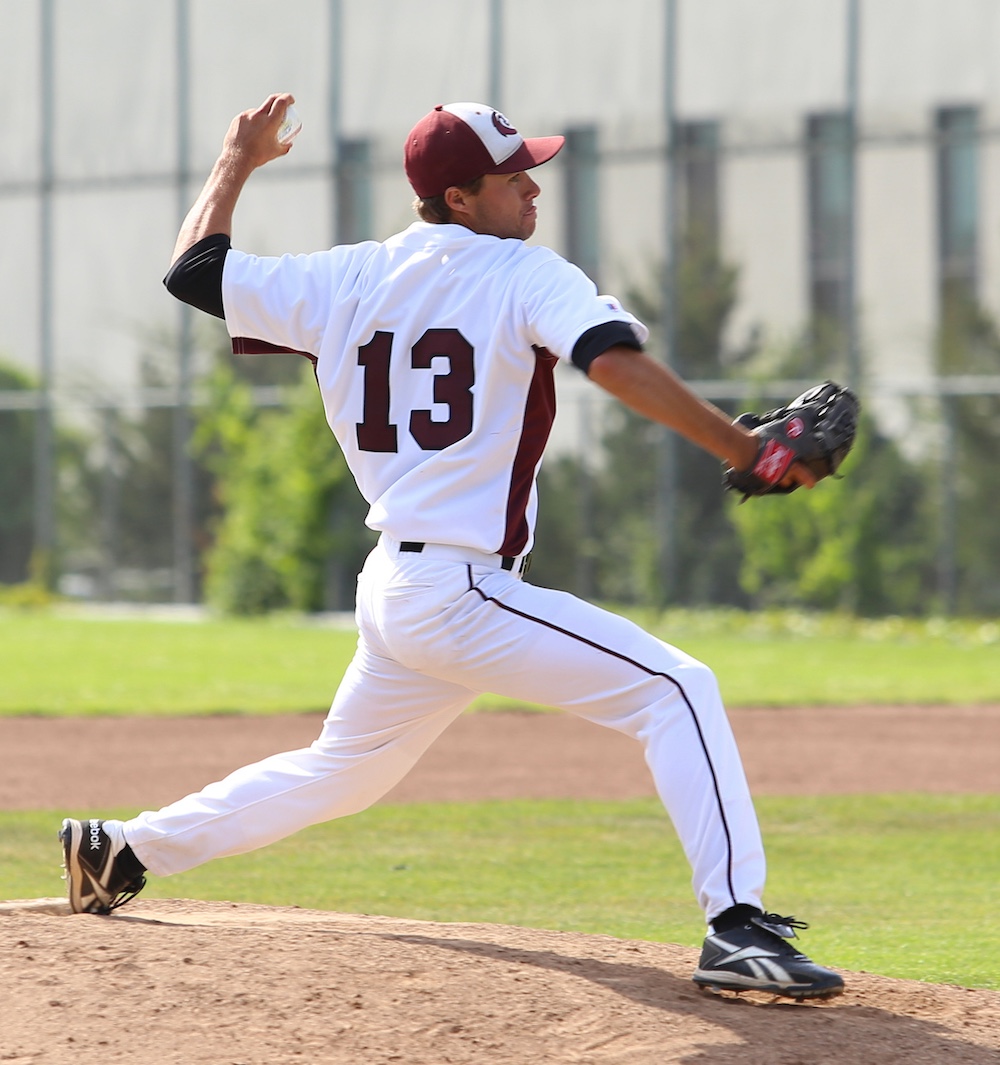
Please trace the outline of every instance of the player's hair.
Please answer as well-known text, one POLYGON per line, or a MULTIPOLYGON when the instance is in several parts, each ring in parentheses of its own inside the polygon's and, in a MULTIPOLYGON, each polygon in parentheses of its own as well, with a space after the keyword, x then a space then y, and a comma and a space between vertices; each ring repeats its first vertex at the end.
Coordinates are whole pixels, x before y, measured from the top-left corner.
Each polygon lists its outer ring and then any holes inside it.
MULTIPOLYGON (((413 202, 413 208, 422 221, 432 223, 447 223, 451 221, 451 211, 446 202, 445 194, 424 198, 417 197, 413 202)), ((467 184, 458 186, 463 193, 474 196, 480 191, 484 178, 480 176, 467 184)))

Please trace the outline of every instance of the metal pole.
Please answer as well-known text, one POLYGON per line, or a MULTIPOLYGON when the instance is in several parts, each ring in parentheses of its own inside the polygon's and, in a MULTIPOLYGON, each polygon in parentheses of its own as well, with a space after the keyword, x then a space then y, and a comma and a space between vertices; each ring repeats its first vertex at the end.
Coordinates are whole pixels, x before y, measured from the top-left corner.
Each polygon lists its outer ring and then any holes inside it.
MULTIPOLYGON (((348 239, 342 214, 340 196, 343 162, 341 148, 342 130, 343 16, 341 0, 328 0, 328 72, 327 95, 327 130, 329 157, 329 192, 330 230, 333 245, 345 243, 348 239)), ((338 551, 332 551, 325 560, 324 571, 323 605, 326 610, 344 609, 345 599, 342 590, 345 586, 345 564, 338 551)), ((332 533, 343 524, 343 515, 336 498, 331 497, 327 515, 328 530, 332 533)))
MULTIPOLYGON (((677 324, 678 313, 676 288, 677 242, 676 165, 675 137, 676 125, 677 7, 676 0, 664 0, 663 113, 664 140, 663 177, 663 238, 664 258, 661 285, 661 319, 663 358, 668 367, 676 364, 677 324)), ((660 465, 655 504, 656 527, 660 540, 661 599, 665 604, 677 589, 677 539, 675 515, 679 484, 677 439, 672 432, 665 429, 660 450, 660 465)))
POLYGON ((101 426, 103 450, 99 491, 100 565, 98 580, 98 597, 106 602, 116 599, 116 561, 119 556, 119 529, 120 503, 118 457, 119 446, 118 411, 114 406, 108 406, 101 411, 101 426))
POLYGON ((956 397, 941 394, 942 433, 940 469, 942 473, 941 480, 940 549, 938 561, 938 583, 941 611, 947 615, 954 614, 957 604, 957 552, 958 524, 956 519, 958 502, 955 477, 951 475, 957 468, 957 457, 956 397))
POLYGON ((848 382, 857 388, 861 376, 857 303, 857 262, 856 241, 858 224, 856 178, 857 168, 860 36, 860 0, 847 0, 846 53, 846 94, 848 150, 847 183, 847 231, 845 235, 845 277, 844 306, 842 310, 845 339, 848 382))
MULTIPOLYGON (((190 453, 193 340, 192 310, 185 304, 180 304, 177 391, 174 413, 173 454, 174 475, 173 484, 174 602, 189 603, 194 601, 194 559, 193 555, 194 509, 193 469, 190 453)), ((178 127, 177 154, 177 195, 179 220, 183 220, 189 208, 190 154, 190 25, 188 0, 176 0, 177 119, 178 127)))
POLYGON ((590 459, 596 437, 593 426, 594 414, 590 395, 581 394, 578 403, 578 426, 579 442, 578 479, 579 501, 578 517, 581 534, 578 540, 575 562, 575 576, 576 594, 582 599, 591 599, 595 590, 595 564, 597 556, 597 544, 594 526, 594 497, 593 472, 590 459))
POLYGON ((488 103, 497 110, 503 110, 503 9, 504 5, 503 0, 490 0, 489 11, 488 72, 488 103))
POLYGON ((677 34, 677 0, 665 0, 664 91, 663 107, 664 135, 664 268, 662 282, 662 312, 664 357, 669 366, 676 364, 677 316, 678 311, 676 288, 677 244, 676 103, 677 34))
POLYGON ((52 391, 54 374, 53 293, 54 226, 53 217, 55 78, 54 34, 55 30, 53 0, 43 0, 40 10, 41 19, 40 86, 41 132, 39 225, 39 381, 35 423, 34 512, 34 548, 32 560, 33 577, 48 586, 53 582, 55 541, 52 391))
POLYGON ((328 95, 328 139, 330 158, 330 222, 333 244, 344 243, 345 236, 340 230, 338 207, 338 192, 341 174, 342 96, 343 22, 341 0, 329 0, 329 37, 328 41, 329 55, 328 61, 329 77, 327 89, 328 95))

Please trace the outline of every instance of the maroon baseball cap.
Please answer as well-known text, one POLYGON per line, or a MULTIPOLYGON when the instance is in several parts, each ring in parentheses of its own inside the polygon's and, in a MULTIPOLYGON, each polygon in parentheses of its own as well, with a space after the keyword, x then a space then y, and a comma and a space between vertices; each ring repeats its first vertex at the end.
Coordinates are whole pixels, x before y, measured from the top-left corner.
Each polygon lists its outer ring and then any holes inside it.
POLYGON ((407 137, 404 155, 404 166, 407 177, 416 194, 423 199, 443 194, 450 186, 463 186, 486 174, 511 174, 537 166, 551 159, 564 145, 564 136, 524 139, 502 113, 486 105, 468 102, 460 102, 438 106, 415 125, 407 137))

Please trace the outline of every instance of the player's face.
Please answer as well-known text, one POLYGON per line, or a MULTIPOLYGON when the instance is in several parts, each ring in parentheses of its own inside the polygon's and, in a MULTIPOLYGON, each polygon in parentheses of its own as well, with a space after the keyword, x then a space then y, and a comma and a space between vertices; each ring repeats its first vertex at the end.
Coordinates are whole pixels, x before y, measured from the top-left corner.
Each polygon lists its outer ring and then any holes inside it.
POLYGON ((527 239, 535 230, 537 213, 534 202, 541 189, 527 171, 508 175, 484 175, 479 193, 466 197, 467 215, 462 221, 475 232, 505 238, 527 239))

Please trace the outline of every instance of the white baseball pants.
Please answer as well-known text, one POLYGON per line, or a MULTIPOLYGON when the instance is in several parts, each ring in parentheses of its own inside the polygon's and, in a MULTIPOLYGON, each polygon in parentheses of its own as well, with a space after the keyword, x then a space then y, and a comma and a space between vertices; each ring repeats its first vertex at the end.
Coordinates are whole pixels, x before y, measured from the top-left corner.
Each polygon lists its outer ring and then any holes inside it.
POLYGON ((156 812, 146 812, 124 824, 124 836, 141 862, 157 876, 181 872, 212 859, 254 850, 308 826, 363 810, 389 791, 479 692, 556 707, 634 737, 641 743, 659 795, 673 823, 692 868, 694 892, 708 920, 737 902, 761 907, 766 865, 758 825, 738 751, 711 670, 627 620, 565 593, 524 584, 515 573, 501 570, 498 558, 428 544, 423 553, 400 553, 399 544, 383 536, 360 574, 357 600, 358 650, 336 694, 319 738, 308 748, 271 756, 156 812))

